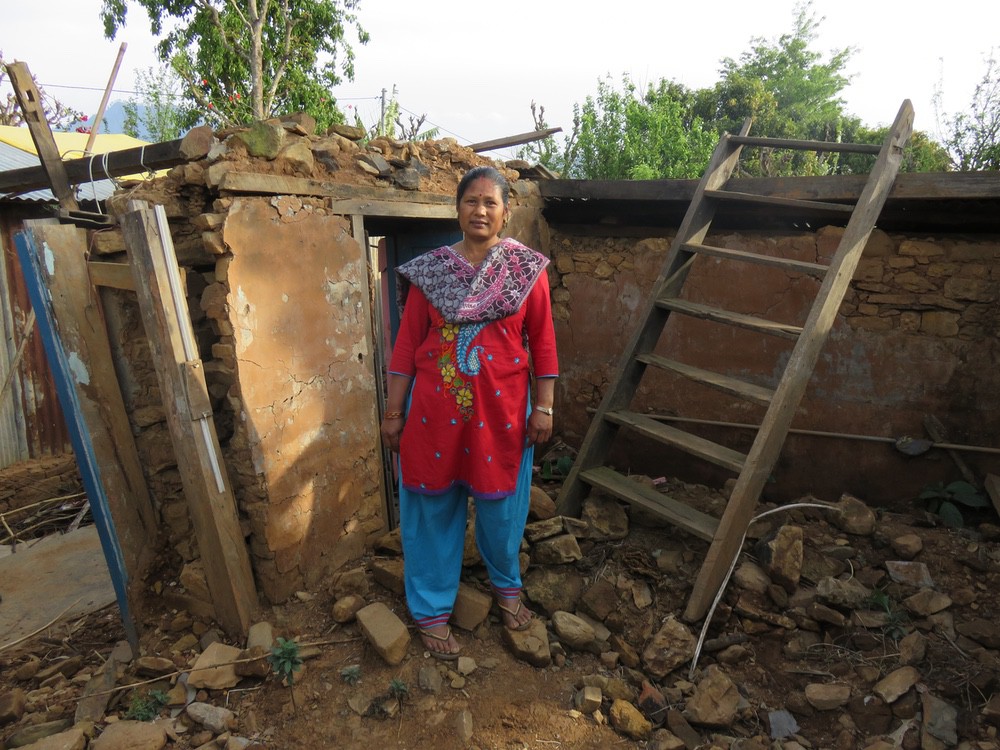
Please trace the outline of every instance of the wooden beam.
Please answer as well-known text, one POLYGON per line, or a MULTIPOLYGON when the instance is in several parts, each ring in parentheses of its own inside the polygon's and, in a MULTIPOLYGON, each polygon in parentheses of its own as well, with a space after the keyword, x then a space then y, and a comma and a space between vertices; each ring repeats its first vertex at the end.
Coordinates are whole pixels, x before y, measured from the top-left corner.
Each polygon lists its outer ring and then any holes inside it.
MULTIPOLYGON (((140 174, 147 171, 155 171, 202 158, 207 155, 215 135, 209 126, 201 126, 190 131, 182 139, 111 152, 62 162, 69 184, 80 184, 91 180, 140 174)), ((48 187, 50 183, 43 167, 38 166, 0 172, 0 193, 16 194, 48 187)))
POLYGON ((62 209, 73 211, 79 208, 74 192, 69 181, 60 155, 45 115, 40 95, 26 63, 20 61, 6 65, 11 84, 38 153, 46 178, 46 184, 51 187, 53 193, 62 209))
MULTIPOLYGON (((539 191, 545 200, 595 200, 691 202, 698 180, 557 180, 539 180, 539 191)), ((898 175, 889 194, 889 199, 994 199, 1000 197, 1000 172, 948 172, 944 173, 904 173, 898 175)), ((867 175, 834 176, 815 177, 733 178, 726 183, 725 189, 759 195, 822 201, 858 201, 867 181, 867 175)))
POLYGON ((394 201, 412 203, 443 204, 454 206, 454 196, 416 191, 410 191, 387 187, 373 187, 343 184, 298 177, 230 171, 223 175, 218 187, 220 191, 251 194, 280 195, 300 195, 326 197, 342 200, 394 201))
POLYGON ((337 214, 367 216, 457 220, 457 212, 453 203, 446 204, 387 201, 355 200, 335 200, 331 203, 330 211, 337 214))
POLYGON ((247 547, 238 520, 236 504, 221 455, 217 434, 205 397, 204 368, 198 354, 185 295, 181 287, 176 258, 162 206, 151 209, 130 205, 134 209, 123 215, 121 221, 131 263, 141 313, 163 399, 167 424, 218 621, 231 636, 242 638, 248 630, 257 602, 247 547))
POLYGON ((476 143, 469 146, 474 152, 483 152, 523 144, 540 140, 562 131, 562 127, 555 127, 506 137, 483 142, 476 143))
POLYGON ((122 42, 120 47, 101 101, 97 112, 94 117, 93 123, 83 155, 86 157, 91 155, 99 127, 103 119, 109 97, 115 81, 124 55, 127 48, 127 43, 122 42))
POLYGON ((87 265, 91 282, 93 285, 132 291, 136 290, 134 279, 130 265, 126 263, 118 263, 90 261, 87 265))

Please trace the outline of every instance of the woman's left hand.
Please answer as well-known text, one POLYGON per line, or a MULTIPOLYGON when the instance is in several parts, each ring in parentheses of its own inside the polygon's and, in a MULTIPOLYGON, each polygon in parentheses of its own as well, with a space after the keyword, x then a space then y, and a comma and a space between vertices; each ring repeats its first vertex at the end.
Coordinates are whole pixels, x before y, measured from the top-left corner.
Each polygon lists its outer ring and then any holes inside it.
POLYGON ((534 445, 548 441, 552 435, 553 417, 537 410, 533 410, 528 420, 527 429, 528 445, 534 445))

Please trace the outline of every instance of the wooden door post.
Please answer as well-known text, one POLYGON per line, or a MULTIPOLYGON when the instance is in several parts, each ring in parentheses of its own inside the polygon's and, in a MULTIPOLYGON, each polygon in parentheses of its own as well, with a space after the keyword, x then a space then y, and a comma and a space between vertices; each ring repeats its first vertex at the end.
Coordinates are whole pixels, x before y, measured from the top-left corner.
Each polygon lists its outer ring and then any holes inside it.
POLYGON ((157 375, 178 466, 218 622, 233 637, 247 634, 257 599, 247 548, 238 520, 236 504, 220 453, 202 363, 198 355, 185 295, 180 282, 176 258, 162 205, 153 209, 138 208, 127 213, 121 219, 143 321, 157 375))

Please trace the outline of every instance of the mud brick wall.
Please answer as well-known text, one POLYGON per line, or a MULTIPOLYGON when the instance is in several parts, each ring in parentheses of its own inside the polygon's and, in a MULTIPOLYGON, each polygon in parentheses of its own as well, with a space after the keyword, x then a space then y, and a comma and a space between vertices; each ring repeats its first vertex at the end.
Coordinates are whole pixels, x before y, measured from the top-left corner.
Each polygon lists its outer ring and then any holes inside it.
MULTIPOLYGON (((948 442, 995 447, 1000 428, 1000 238, 993 236, 910 236, 874 231, 793 424, 794 428, 882 437, 925 437, 923 415, 934 414, 948 427, 948 442)), ((553 311, 556 322, 562 372, 558 387, 560 437, 578 446, 613 374, 668 250, 672 236, 636 239, 584 236, 562 231, 552 234, 553 311)), ((875 503, 909 503, 928 482, 961 478, 945 452, 935 449, 920 457, 907 457, 883 442, 790 435, 765 494, 783 501, 811 493, 831 500, 848 490, 875 503)), ((693 301, 789 323, 802 324, 820 284, 816 279, 702 257, 694 264, 682 295, 693 301)), ((656 350, 662 355, 768 386, 775 386, 793 343, 674 314, 670 319, 656 350)), ((763 409, 649 367, 631 408, 681 418, 759 425, 763 409)), ((629 439, 623 430, 611 460, 619 467, 654 475, 670 475, 720 486, 730 474, 677 451, 629 439)), ((814 233, 730 232, 709 236, 708 244, 827 263, 843 231, 827 226, 814 233)), ((748 450, 755 432, 739 428, 673 423, 741 451, 748 450)), ((971 452, 963 455, 979 475, 998 471, 997 456, 971 452)))
MULTIPOLYGON (((111 211, 122 214, 134 198, 163 206, 186 285, 188 305, 213 406, 216 428, 260 593, 269 602, 281 602, 298 590, 313 588, 348 560, 360 557, 386 528, 372 326, 368 310, 370 290, 365 251, 353 237, 350 219, 333 212, 330 198, 274 194, 242 196, 219 189, 220 181, 231 172, 314 179, 318 185, 358 186, 367 190, 389 188, 397 201, 401 191, 424 192, 451 197, 462 174, 473 165, 494 163, 451 140, 404 144, 383 138, 360 145, 350 127, 318 136, 308 117, 298 116, 217 134, 217 142, 208 157, 173 168, 165 177, 127 187, 111 200, 111 211)), ((103 295, 123 392, 167 547, 187 571, 197 568, 199 554, 139 313, 133 294, 105 289, 103 295)), ((92 236, 93 253, 102 260, 128 262, 120 232, 110 231, 92 236)), ((535 210, 514 216, 524 235, 537 236, 546 230, 535 210)), ((540 201, 532 185, 521 185, 514 199, 525 205, 540 201)))

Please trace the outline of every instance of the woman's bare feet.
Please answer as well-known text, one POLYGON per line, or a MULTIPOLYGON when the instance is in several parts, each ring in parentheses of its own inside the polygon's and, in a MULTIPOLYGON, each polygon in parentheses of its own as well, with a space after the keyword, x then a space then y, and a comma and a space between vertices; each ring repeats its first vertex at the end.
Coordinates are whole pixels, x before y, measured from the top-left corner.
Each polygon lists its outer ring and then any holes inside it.
POLYGON ((459 657, 461 649, 452 633, 451 627, 446 624, 425 628, 418 628, 424 647, 436 658, 444 660, 453 660, 459 657))

